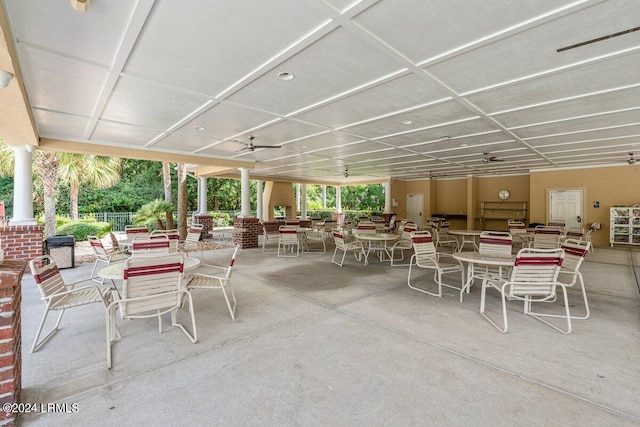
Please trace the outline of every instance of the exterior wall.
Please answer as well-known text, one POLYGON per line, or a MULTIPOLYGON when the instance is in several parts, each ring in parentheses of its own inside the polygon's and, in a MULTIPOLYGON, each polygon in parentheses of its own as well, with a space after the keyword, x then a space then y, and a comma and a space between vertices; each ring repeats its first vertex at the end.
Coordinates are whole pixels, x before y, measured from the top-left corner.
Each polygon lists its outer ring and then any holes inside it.
POLYGON ((9 260, 20 259, 28 261, 43 254, 44 240, 43 235, 44 227, 40 225, 18 225, 16 226, 4 226, 0 227, 0 232, 1 248, 4 252, 4 258, 9 260))
MULTIPOLYGON (((11 261, 5 260, 0 266, 0 353, 3 357, 0 357, 0 403, 20 403, 21 385, 21 367, 22 363, 21 350, 21 282, 26 266, 26 260, 15 260, 11 261)), ((17 414, 2 411, 0 415, 0 425, 14 426, 17 422, 17 414)))
POLYGON ((615 206, 629 206, 640 202, 640 165, 626 165, 617 167, 588 168, 554 171, 534 172, 530 173, 530 189, 531 211, 530 222, 547 222, 548 216, 548 191, 556 189, 584 189, 584 206, 583 221, 586 229, 591 223, 598 222, 602 224, 602 229, 593 233, 592 240, 594 245, 607 245, 609 240, 609 208, 615 206), (599 208, 594 207, 594 202, 599 202, 599 208))

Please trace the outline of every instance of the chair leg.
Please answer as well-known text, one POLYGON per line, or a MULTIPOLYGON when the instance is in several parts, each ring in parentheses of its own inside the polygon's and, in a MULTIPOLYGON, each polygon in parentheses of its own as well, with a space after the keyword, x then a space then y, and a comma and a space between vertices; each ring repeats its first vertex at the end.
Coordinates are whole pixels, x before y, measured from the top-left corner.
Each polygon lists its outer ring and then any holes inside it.
POLYGON ((485 313, 486 293, 486 289, 489 287, 495 288, 493 286, 484 281, 483 280, 481 294, 480 313, 487 321, 501 332, 506 333, 508 329, 507 317, 506 306, 506 301, 504 293, 504 284, 501 289, 498 289, 501 295, 501 300, 503 315, 503 321, 504 326, 502 327, 495 322, 485 313))
POLYGON ((39 350, 58 330, 58 328, 65 310, 63 308, 59 315, 54 327, 40 340, 40 336, 44 327, 49 311, 49 307, 47 306, 42 318, 31 349, 31 354, 39 350))
POLYGON ((235 312, 237 304, 237 303, 233 290, 232 290, 230 282, 225 280, 225 281, 220 280, 220 286, 222 291, 228 308, 231 316, 232 320, 235 320, 235 312), (233 308, 232 306, 229 299, 225 287, 228 287, 232 297, 233 303, 233 308))
POLYGON ((184 295, 186 295, 189 305, 189 312, 191 317, 192 325, 192 329, 193 333, 191 335, 188 331, 183 325, 177 322, 177 308, 171 311, 171 319, 173 327, 177 327, 185 333, 192 343, 197 343, 197 332, 193 307, 193 303, 191 294, 187 291, 183 291, 184 295))
POLYGON ((529 308, 526 308, 525 314, 529 315, 544 323, 554 329, 564 334, 570 334, 572 330, 570 310, 568 300, 568 296, 566 286, 562 285, 557 285, 562 288, 563 294, 563 299, 565 310, 565 316, 557 315, 550 315, 537 313, 530 310, 531 301, 527 301, 529 308), (562 317, 567 319, 567 328, 564 330, 555 325, 552 324, 544 319, 542 317, 562 317))
MULTIPOLYGON (((442 295, 442 287, 438 280, 435 280, 438 285, 439 291, 440 292, 436 293, 430 292, 424 289, 419 288, 412 285, 410 279, 411 279, 411 275, 414 263, 410 261, 409 267, 409 271, 407 281, 407 283, 410 288, 423 293, 434 296, 439 297, 443 296, 442 295)), ((434 273, 437 274, 437 271, 434 273)), ((413 261, 413 256, 412 259, 413 261)))

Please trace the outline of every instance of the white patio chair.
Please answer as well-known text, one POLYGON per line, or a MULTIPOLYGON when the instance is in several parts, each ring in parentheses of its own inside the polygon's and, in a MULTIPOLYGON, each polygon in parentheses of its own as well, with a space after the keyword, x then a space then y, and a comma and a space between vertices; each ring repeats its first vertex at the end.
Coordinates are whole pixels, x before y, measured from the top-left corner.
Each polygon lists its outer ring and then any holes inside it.
POLYGON ((120 335, 116 323, 116 308, 118 308, 122 319, 158 318, 159 332, 162 333, 162 314, 171 313, 171 326, 180 328, 193 344, 197 341, 197 334, 191 293, 181 285, 183 274, 183 256, 177 252, 165 256, 145 257, 133 256, 125 261, 122 298, 117 298, 108 306, 107 315, 107 368, 112 368, 112 344, 120 335), (189 305, 189 310, 192 326, 192 334, 183 325, 177 322, 177 312, 181 307, 185 297, 189 305))
POLYGON ((407 283, 410 288, 433 296, 442 297, 442 286, 458 290, 462 292, 464 284, 464 270, 462 264, 453 258, 452 254, 444 253, 438 253, 434 244, 431 233, 427 231, 415 231, 411 233, 412 243, 414 250, 409 267, 407 283), (429 269, 434 271, 434 280, 438 287, 438 292, 431 292, 425 289, 417 287, 411 284, 411 275, 414 265, 419 268, 429 269), (460 273, 460 287, 443 282, 443 274, 460 273))
POLYGON ((445 221, 440 224, 440 227, 432 227, 433 234, 436 238, 436 247, 450 247, 453 252, 458 252, 460 243, 458 239, 448 234, 449 227, 450 227, 449 223, 445 221))
POLYGON ((170 253, 170 242, 168 236, 156 235, 154 238, 136 237, 133 240, 131 247, 131 254, 137 256, 150 256, 165 255, 170 253))
MULTIPOLYGON (((591 246, 591 243, 587 241, 574 239, 567 239, 562 243, 561 248, 565 253, 564 260, 558 277, 558 281, 563 283, 568 287, 572 287, 579 283, 585 308, 585 314, 582 316, 571 316, 572 319, 578 319, 583 320, 590 317, 590 311, 583 277, 580 271, 581 266, 585 260, 591 246)), ((554 318, 559 316, 546 315, 554 318)))
POLYGON ((279 241, 280 235, 279 231, 268 231, 265 225, 262 226, 263 231, 263 235, 262 250, 263 253, 267 252, 266 249, 266 245, 267 245, 269 241, 275 241, 275 242, 279 241))
POLYGON ((119 250, 107 250, 103 245, 101 240, 96 236, 87 236, 87 239, 95 253, 96 259, 93 266, 90 279, 102 285, 104 284, 104 278, 100 278, 95 275, 99 264, 109 265, 114 262, 121 262, 128 258, 131 255, 126 254, 119 250))
POLYGON ((200 255, 202 260, 204 261, 202 244, 201 239, 202 232, 203 228, 203 224, 192 224, 187 231, 187 234, 184 240, 178 241, 178 250, 182 251, 186 256, 189 256, 189 252, 194 251, 200 251, 200 255))
POLYGON ((227 267, 223 267, 207 264, 201 265, 190 277, 185 287, 190 291, 194 289, 221 289, 232 320, 235 320, 235 315, 237 303, 235 295, 231 286, 231 277, 237 254, 241 245, 236 245, 234 251, 227 267))
POLYGON ((404 225, 400 240, 395 243, 392 247, 391 254, 391 266, 406 266, 410 264, 399 264, 395 262, 404 260, 404 250, 409 250, 413 248, 413 244, 411 238, 411 234, 413 231, 417 231, 417 225, 411 222, 409 222, 404 225), (401 254, 401 258, 397 260, 395 258, 395 250, 399 250, 401 254))
POLYGON ((334 253, 332 259, 332 263, 336 264, 342 267, 343 266, 344 260, 348 251, 353 251, 355 256, 356 260, 360 261, 364 255, 364 250, 363 246, 361 242, 356 240, 350 242, 346 240, 344 234, 336 229, 332 231, 332 235, 334 239, 335 245, 334 253), (343 251, 342 257, 338 263, 336 257, 338 250, 343 251))
POLYGON ((511 234, 513 239, 517 239, 522 247, 523 248, 529 245, 530 239, 526 229, 526 226, 524 222, 519 220, 507 220, 507 224, 509 229, 510 234, 511 234))
MULTIPOLYGON (((512 252, 512 244, 513 240, 511 234, 507 232, 493 231, 483 231, 479 238, 479 248, 478 252, 482 254, 494 254, 498 255, 511 256, 512 252)), ((483 269, 479 265, 474 268, 473 278, 482 280, 483 282, 493 277, 505 277, 505 272, 502 266, 491 266, 485 265, 483 269)))
POLYGON ((169 230, 153 230, 150 234, 149 238, 152 239, 158 238, 160 236, 166 236, 169 240, 169 253, 177 252, 179 244, 179 234, 177 229, 171 229, 169 230))
POLYGON ((91 278, 69 284, 65 283, 53 259, 47 255, 33 258, 29 263, 31 273, 37 285, 46 307, 31 348, 32 353, 40 349, 57 331, 65 310, 93 303, 100 303, 105 310, 112 299, 110 288, 103 288, 91 283, 91 278), (48 315, 50 311, 60 311, 59 316, 53 328, 40 340, 40 337, 48 315), (84 286, 77 287, 77 284, 90 282, 84 286))
POLYGON ((295 226, 279 226, 279 233, 278 250, 277 257, 298 257, 300 252, 300 242, 297 227, 295 226), (291 256, 286 254, 291 253, 291 256), (295 248, 295 254, 293 253, 295 248))
POLYGON ((320 252, 320 248, 312 250, 310 244, 315 243, 322 245, 322 253, 326 253, 326 242, 324 230, 312 230, 304 233, 304 242, 306 245, 307 253, 312 251, 316 252, 320 252))
POLYGON ((561 234, 561 228, 556 226, 539 226, 535 228, 533 241, 529 243, 529 248, 542 249, 554 249, 559 248, 560 244, 561 234))
POLYGON ((137 237, 144 238, 148 238, 150 233, 146 226, 130 225, 125 225, 125 232, 127 239, 131 240, 137 237))
POLYGON ((557 279, 565 255, 563 249, 546 249, 524 248, 518 252, 510 278, 506 279, 495 277, 483 282, 481 297, 480 314, 504 334, 508 330, 506 301, 519 300, 524 302, 524 314, 531 316, 564 334, 569 334, 571 330, 571 319, 568 301, 566 286, 557 279), (565 316, 557 316, 567 318, 567 329, 561 329, 542 318, 544 316, 531 310, 532 304, 540 302, 546 303, 555 301, 558 286, 562 289, 565 312, 565 316), (503 326, 498 325, 485 313, 486 293, 487 288, 493 288, 500 292, 502 307, 503 326))

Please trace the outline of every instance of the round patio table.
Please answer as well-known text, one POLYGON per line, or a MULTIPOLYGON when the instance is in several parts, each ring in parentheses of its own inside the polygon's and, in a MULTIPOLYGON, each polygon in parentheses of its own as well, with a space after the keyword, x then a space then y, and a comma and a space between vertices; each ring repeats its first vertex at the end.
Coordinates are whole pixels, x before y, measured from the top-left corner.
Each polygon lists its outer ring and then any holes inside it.
POLYGON ((465 244, 471 244, 474 248, 475 251, 478 251, 479 249, 476 243, 476 237, 481 235, 482 230, 453 230, 449 229, 447 233, 450 235, 457 235, 461 236, 461 242, 458 249, 458 252, 461 252, 465 244))
MULTIPOLYGON (((105 279, 116 280, 122 280, 124 273, 124 262, 116 262, 118 263, 113 263, 100 269, 98 272, 99 276, 105 279)), ((190 271, 195 269, 201 264, 201 260, 199 258, 191 257, 183 257, 183 271, 190 271)))
POLYGON ((462 302, 463 298, 463 294, 465 291, 469 294, 471 285, 473 281, 474 273, 474 266, 476 265, 505 267, 509 267, 514 265, 516 259, 516 255, 503 255, 490 253, 470 252, 458 252, 453 254, 453 258, 454 258, 460 261, 468 263, 467 276, 467 280, 460 293, 460 301, 462 302))
POLYGON ((365 253, 364 265, 368 265, 368 256, 371 251, 375 251, 379 252, 381 261, 382 261, 385 253, 391 260, 391 255, 388 249, 387 242, 399 240, 400 236, 394 233, 358 233, 357 230, 353 230, 353 234, 356 239, 360 240, 367 249, 365 253))

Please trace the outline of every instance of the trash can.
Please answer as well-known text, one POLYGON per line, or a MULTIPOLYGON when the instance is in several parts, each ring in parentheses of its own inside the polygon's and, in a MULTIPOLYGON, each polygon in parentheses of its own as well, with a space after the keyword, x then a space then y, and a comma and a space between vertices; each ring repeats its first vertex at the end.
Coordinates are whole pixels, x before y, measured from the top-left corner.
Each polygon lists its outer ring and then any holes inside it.
POLYGON ((46 249, 47 253, 54 261, 59 269, 70 268, 75 268, 75 240, 73 235, 57 235, 46 238, 46 249))

